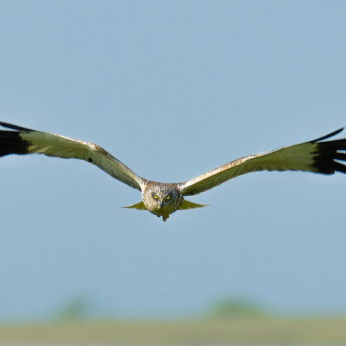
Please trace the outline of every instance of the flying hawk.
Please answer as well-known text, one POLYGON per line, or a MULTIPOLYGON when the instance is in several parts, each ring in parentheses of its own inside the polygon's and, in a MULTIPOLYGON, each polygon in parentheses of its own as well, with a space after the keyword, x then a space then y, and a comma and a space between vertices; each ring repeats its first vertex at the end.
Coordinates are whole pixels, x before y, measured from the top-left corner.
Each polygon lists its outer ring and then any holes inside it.
POLYGON ((265 170, 270 171, 306 171, 324 174, 333 174, 338 171, 346 174, 346 166, 338 161, 346 161, 346 154, 339 151, 346 151, 346 139, 327 141, 325 140, 340 133, 343 128, 317 139, 259 154, 251 155, 240 158, 185 182, 177 183, 161 183, 150 181, 139 176, 101 147, 92 143, 80 141, 57 135, 29 129, 6 123, 0 122, 1 126, 14 130, 15 131, 0 131, 0 157, 11 154, 20 154, 18 155, 37 153, 53 157, 81 159, 95 165, 116 179, 142 192, 142 201, 126 208, 132 208, 140 210, 147 210, 166 221, 170 214, 178 210, 191 209, 205 206, 187 201, 184 197, 198 194, 213 188, 233 178, 247 173, 265 170))

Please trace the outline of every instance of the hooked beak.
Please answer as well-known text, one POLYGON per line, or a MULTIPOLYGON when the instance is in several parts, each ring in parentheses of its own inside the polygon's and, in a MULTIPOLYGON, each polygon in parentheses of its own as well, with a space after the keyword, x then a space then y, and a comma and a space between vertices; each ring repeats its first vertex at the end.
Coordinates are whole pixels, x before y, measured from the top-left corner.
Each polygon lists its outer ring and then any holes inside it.
POLYGON ((162 210, 163 205, 163 201, 164 200, 160 201, 160 207, 162 210))

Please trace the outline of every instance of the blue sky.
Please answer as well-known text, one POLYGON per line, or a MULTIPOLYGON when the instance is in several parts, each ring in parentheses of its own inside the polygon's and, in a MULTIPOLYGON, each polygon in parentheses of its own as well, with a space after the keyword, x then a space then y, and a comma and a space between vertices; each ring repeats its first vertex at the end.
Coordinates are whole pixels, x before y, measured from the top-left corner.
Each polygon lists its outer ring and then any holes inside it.
MULTIPOLYGON (((184 181, 239 157, 317 138, 346 125, 346 5, 344 1, 80 1, 2 1, 0 5, 0 117, 3 121, 97 143, 145 178, 164 182, 184 181)), ((100 310, 119 316, 172 316, 201 313, 213 300, 226 296, 238 296, 253 299, 274 312, 346 311, 346 278, 345 175, 325 176, 295 172, 247 174, 190 200, 197 203, 210 204, 208 208, 177 212, 164 223, 149 213, 120 208, 141 201, 140 193, 113 179, 95 167, 79 161, 54 159, 32 155, 24 157, 7 157, 0 160, 1 197, 0 286, 0 318, 43 318, 54 312, 65 299, 80 294, 89 296, 100 310)))

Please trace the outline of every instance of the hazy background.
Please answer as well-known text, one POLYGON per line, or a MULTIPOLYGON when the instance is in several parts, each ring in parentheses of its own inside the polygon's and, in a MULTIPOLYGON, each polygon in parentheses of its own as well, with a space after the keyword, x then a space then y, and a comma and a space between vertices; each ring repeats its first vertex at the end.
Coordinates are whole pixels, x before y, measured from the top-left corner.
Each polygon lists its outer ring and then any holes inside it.
MULTIPOLYGON (((0 1, 0 120, 97 143, 145 178, 165 182, 184 181, 239 157, 319 137, 346 125, 346 3, 340 0, 308 1, 36 1, 0 1)), ((50 318, 75 299, 88 300, 93 316, 138 317, 198 315, 205 312, 213 302, 223 297, 238 297, 257 302, 274 313, 319 312, 341 313, 346 311, 346 229, 345 224, 346 176, 341 174, 329 177, 303 173, 259 173, 246 175, 189 200, 211 206, 204 209, 176 212, 165 223, 149 213, 120 208, 141 201, 140 193, 113 179, 95 167, 79 161, 53 159, 37 156, 8 157, 0 159, 0 319, 33 318, 50 318)))

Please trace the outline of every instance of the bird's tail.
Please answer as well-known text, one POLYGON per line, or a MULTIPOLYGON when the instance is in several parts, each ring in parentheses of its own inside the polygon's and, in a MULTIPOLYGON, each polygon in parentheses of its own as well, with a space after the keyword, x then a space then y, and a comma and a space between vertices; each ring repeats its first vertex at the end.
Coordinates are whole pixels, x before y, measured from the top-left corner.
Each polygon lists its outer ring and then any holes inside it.
POLYGON ((179 210, 193 209, 196 208, 205 207, 209 205, 203 205, 194 203, 183 199, 178 209, 179 210))
POLYGON ((139 202, 139 203, 129 206, 122 207, 125 208, 131 208, 139 210, 148 210, 145 207, 143 202, 139 202))

